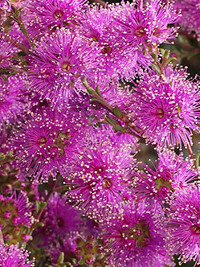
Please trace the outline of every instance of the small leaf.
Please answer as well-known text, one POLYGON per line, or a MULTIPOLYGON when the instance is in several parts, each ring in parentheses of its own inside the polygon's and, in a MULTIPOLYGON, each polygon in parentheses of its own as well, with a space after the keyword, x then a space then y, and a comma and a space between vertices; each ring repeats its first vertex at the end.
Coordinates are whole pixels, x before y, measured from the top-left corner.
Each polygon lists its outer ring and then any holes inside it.
POLYGON ((85 87, 89 93, 89 94, 93 95, 95 92, 95 90, 91 87, 89 85, 87 80, 85 76, 83 78, 83 82, 82 82, 85 87))
POLYGON ((119 125, 114 125, 113 128, 114 130, 119 131, 123 133, 125 133, 125 129, 119 125))
POLYGON ((5 154, 4 153, 0 153, 0 160, 4 160, 5 158, 5 154))
POLYGON ((167 66, 171 61, 176 60, 178 60, 174 57, 171 57, 169 58, 164 62, 163 67, 167 66))
POLYGON ((13 151, 9 151, 8 153, 9 157, 13 157, 13 151))
POLYGON ((113 126, 117 125, 117 121, 113 119, 112 118, 107 116, 106 118, 105 118, 108 123, 113 126))
POLYGON ((161 71, 157 64, 153 63, 152 64, 152 65, 155 71, 160 75, 161 73, 161 71))
MULTIPOLYGON (((44 227, 44 223, 43 222, 39 222, 34 225, 34 230, 39 227, 44 227)), ((30 228, 29 229, 30 231, 30 228)), ((27 231, 27 233, 28 233, 28 232, 27 231)))
POLYGON ((35 206, 36 204, 36 212, 38 212, 40 208, 40 201, 36 201, 35 206))
POLYGON ((119 118, 121 118, 122 114, 122 113, 118 106, 115 106, 113 110, 115 116, 119 118))
MULTIPOLYGON (((104 105, 104 102, 102 100, 95 98, 91 98, 91 101, 94 101, 99 103, 103 105, 104 105)), ((94 91, 93 90, 93 92, 94 92, 94 91)))
POLYGON ((157 55, 154 53, 151 54, 151 55, 154 60, 156 61, 157 59, 157 55))
POLYGON ((165 49, 163 48, 161 48, 159 49, 162 56, 164 56, 165 52, 165 49))
POLYGON ((36 212, 39 212, 39 210, 44 209, 46 206, 46 202, 40 201, 36 201, 36 212))
POLYGON ((5 75, 1 74, 1 77, 3 81, 7 81, 8 79, 5 75))
POLYGON ((168 59, 170 55, 170 50, 165 50, 164 55, 163 54, 164 59, 168 59))
POLYGON ((95 89, 96 93, 100 96, 102 96, 99 90, 99 85, 95 87, 97 88, 95 89))
POLYGON ((64 252, 61 252, 57 262, 59 264, 63 264, 64 260, 64 252))
POLYGON ((40 207, 41 209, 45 208, 47 203, 42 201, 40 203, 40 207))
POLYGON ((25 25, 20 25, 20 29, 25 36, 27 36, 27 32, 25 27, 23 26, 25 25))
POLYGON ((80 266, 81 264, 82 266, 85 262, 83 258, 79 261, 80 266))

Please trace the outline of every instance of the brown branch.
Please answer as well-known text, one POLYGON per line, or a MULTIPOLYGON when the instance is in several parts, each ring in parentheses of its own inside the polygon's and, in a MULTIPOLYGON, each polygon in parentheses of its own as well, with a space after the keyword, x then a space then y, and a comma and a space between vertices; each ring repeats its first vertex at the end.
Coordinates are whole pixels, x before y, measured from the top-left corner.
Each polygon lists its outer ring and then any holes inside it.
POLYGON ((194 157, 192 149, 188 141, 187 145, 187 149, 191 159, 194 160, 194 157))
POLYGON ((0 244, 3 245, 4 245, 4 240, 2 230, 0 228, 0 244))

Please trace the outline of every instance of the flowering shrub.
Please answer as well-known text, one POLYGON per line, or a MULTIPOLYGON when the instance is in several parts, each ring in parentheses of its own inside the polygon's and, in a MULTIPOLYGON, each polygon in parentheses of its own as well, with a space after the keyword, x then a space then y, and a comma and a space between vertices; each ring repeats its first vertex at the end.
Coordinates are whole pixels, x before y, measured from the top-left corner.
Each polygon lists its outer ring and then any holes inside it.
POLYGON ((160 267, 181 265, 189 261, 194 266, 200 264, 200 213, 199 152, 198 141, 200 130, 200 85, 199 80, 200 40, 199 1, 178 0, 174 1, 156 0, 135 0, 131 3, 123 1, 117 4, 110 4, 97 0, 93 3, 81 0, 0 0, 0 211, 0 267, 53 266, 58 267, 73 266, 160 267))

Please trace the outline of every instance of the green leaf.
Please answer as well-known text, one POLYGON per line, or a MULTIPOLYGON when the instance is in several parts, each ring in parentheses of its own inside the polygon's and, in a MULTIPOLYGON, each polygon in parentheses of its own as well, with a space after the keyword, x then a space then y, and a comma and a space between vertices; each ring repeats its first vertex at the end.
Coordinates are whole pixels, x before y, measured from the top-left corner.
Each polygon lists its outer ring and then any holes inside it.
POLYGON ((113 126, 117 125, 117 121, 113 119, 112 118, 107 116, 106 118, 105 118, 108 123, 113 126))
POLYGON ((91 101, 94 101, 99 103, 103 105, 104 105, 104 102, 102 100, 95 98, 91 98, 91 101))
POLYGON ((25 36, 27 36, 27 32, 25 26, 21 24, 20 27, 20 29, 25 36))
POLYGON ((118 106, 115 106, 113 110, 115 116, 119 118, 121 118, 122 114, 122 113, 118 106))
POLYGON ((161 75, 161 70, 160 69, 156 63, 152 63, 152 65, 155 71, 160 75, 161 75))
POLYGON ((157 55, 154 53, 151 54, 151 55, 154 60, 156 61, 157 59, 157 55))
POLYGON ((64 252, 61 252, 57 262, 59 264, 63 264, 64 260, 64 252))
POLYGON ((176 60, 178 60, 174 57, 171 57, 169 58, 164 62, 163 67, 167 66, 171 61, 176 60))
POLYGON ((80 266, 81 264, 82 266, 85 262, 83 258, 79 261, 80 266))
POLYGON ((113 128, 114 130, 119 131, 123 133, 125 133, 125 129, 119 125, 114 125, 113 128))
POLYGON ((99 85, 95 87, 97 88, 95 89, 96 93, 100 96, 102 96, 99 90, 99 85))
POLYGON ((13 151, 9 151, 8 153, 9 157, 13 157, 13 151))
POLYGON ((4 153, 0 153, 0 160, 4 160, 5 158, 5 154, 4 153))
POLYGON ((45 208, 47 203, 42 201, 36 201, 36 212, 40 212, 38 211, 45 208))
POLYGON ((164 52, 164 56, 163 54, 164 59, 168 59, 170 55, 170 50, 165 50, 164 52))
POLYGON ((3 81, 7 81, 8 79, 5 75, 1 74, 1 77, 3 81))
MULTIPOLYGON (((34 229, 32 230, 34 230, 39 227, 44 227, 44 223, 43 222, 39 222, 34 225, 34 229)), ((30 228, 27 229, 30 230, 30 228)), ((26 232, 29 233, 29 231, 26 232)))
POLYGON ((165 50, 164 48, 161 48, 159 49, 162 56, 164 56, 165 50))

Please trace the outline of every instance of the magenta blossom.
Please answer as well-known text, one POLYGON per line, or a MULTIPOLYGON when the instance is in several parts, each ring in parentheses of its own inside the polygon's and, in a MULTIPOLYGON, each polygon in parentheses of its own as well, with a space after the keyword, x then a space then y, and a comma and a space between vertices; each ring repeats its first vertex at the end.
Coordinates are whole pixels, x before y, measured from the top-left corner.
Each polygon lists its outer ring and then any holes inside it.
POLYGON ((125 210, 122 218, 111 219, 102 225, 103 230, 103 234, 102 238, 105 245, 105 253, 107 254, 109 263, 113 266, 118 266, 120 267, 125 266, 130 267, 135 266, 139 267, 150 266, 161 266, 166 263, 166 259, 171 259, 167 255, 165 248, 165 244, 164 237, 165 234, 164 229, 160 228, 160 230, 156 225, 156 219, 152 217, 149 212, 143 209, 137 211, 133 206, 131 207, 127 206, 125 210))
MULTIPOLYGON (((130 178, 130 170, 132 161, 132 157, 129 154, 130 150, 126 151, 115 143, 113 141, 109 136, 103 135, 101 136, 95 135, 95 131, 91 132, 92 139, 86 141, 86 149, 84 153, 80 149, 80 153, 75 157, 75 161, 71 164, 70 169, 71 169, 70 178, 71 190, 67 193, 72 202, 75 202, 75 205, 84 210, 85 210, 86 214, 95 218, 102 219, 102 216, 113 216, 123 211, 123 206, 125 199, 125 194, 129 192, 128 186, 130 178)), ((101 131, 105 134, 108 131, 101 131)))
POLYGON ((193 163, 188 159, 184 160, 183 155, 178 156, 173 152, 168 150, 164 150, 158 153, 159 157, 157 165, 154 165, 154 170, 149 167, 145 164, 145 169, 141 171, 136 171, 134 174, 135 179, 134 184, 134 190, 138 202, 142 201, 156 211, 156 210, 160 211, 160 208, 165 206, 167 198, 173 194, 177 190, 181 190, 187 187, 189 183, 194 181, 197 177, 197 173, 193 167, 193 163))
POLYGON ((43 108, 42 112, 36 113, 29 117, 31 118, 22 124, 20 129, 14 133, 13 142, 13 147, 15 151, 20 165, 29 175, 33 175, 36 180, 40 178, 48 178, 49 174, 56 176, 56 173, 60 172, 61 174, 66 175, 68 166, 70 160, 76 152, 84 134, 81 130, 84 124, 80 122, 81 116, 80 114, 71 114, 69 110, 62 110, 62 112, 55 110, 51 110, 47 108, 43 108))
POLYGON ((58 235, 61 237, 67 233, 68 232, 78 231, 81 229, 81 225, 83 225, 83 223, 81 220, 81 213, 76 210, 68 204, 66 198, 63 196, 59 196, 59 194, 54 194, 50 199, 44 212, 43 216, 43 220, 46 225, 45 230, 49 231, 53 234, 58 235))
POLYGON ((24 75, 18 76, 20 75, 14 75, 16 76, 12 76, 6 81, 4 81, 0 76, 0 125, 7 123, 16 122, 14 121, 18 118, 16 117, 21 114, 27 105, 27 96, 26 91, 25 80, 26 76, 24 75))
POLYGON ((5 246, 1 244, 0 247, 0 266, 5 267, 33 267, 34 265, 34 260, 28 261, 29 254, 26 250, 22 249, 19 248, 18 245, 10 245, 12 246, 5 245, 5 246))
POLYGON ((109 80, 113 80, 118 81, 119 78, 132 78, 138 70, 140 66, 146 67, 149 63, 149 59, 143 54, 141 50, 135 49, 130 49, 120 42, 121 34, 118 34, 115 28, 116 21, 112 18, 120 11, 118 10, 119 6, 115 7, 108 5, 106 9, 105 8, 97 7, 90 8, 85 14, 82 19, 80 26, 77 30, 78 33, 88 38, 91 45, 96 48, 96 59, 98 75, 92 77, 96 82, 98 78, 101 81, 109 83, 109 80))
POLYGON ((172 196, 169 202, 169 208, 167 214, 168 230, 167 242, 169 246, 170 253, 176 254, 180 254, 181 263, 185 263, 193 259, 198 265, 200 262, 200 209, 199 205, 200 201, 200 192, 199 185, 190 185, 188 187, 178 191, 172 196))
POLYGON ((5 197, 7 196, 0 195, 0 226, 3 236, 4 240, 10 244, 18 242, 22 242, 27 241, 26 238, 30 238, 27 234, 27 227, 30 227, 33 222, 33 218, 31 212, 31 210, 32 206, 28 200, 28 198, 23 194, 22 193, 18 194, 15 192, 9 197, 5 197))
POLYGON ((46 207, 42 215, 41 220, 44 224, 44 227, 38 227, 34 233, 34 237, 37 241, 37 246, 44 246, 49 247, 53 241, 58 241, 62 238, 66 237, 73 236, 77 238, 78 233, 82 231, 84 226, 84 222, 81 218, 81 213, 69 205, 65 196, 62 196, 58 194, 54 194, 50 198, 46 207))
POLYGON ((24 21, 30 35, 34 37, 41 37, 45 33, 51 34, 56 28, 65 27, 68 29, 69 27, 73 29, 77 25, 79 24, 79 20, 81 20, 82 13, 85 8, 85 0, 52 0, 48 1, 42 0, 35 0, 31 1, 27 0, 22 2, 20 6, 23 8, 24 12, 23 17, 23 21, 24 21))
POLYGON ((137 49, 139 47, 148 51, 149 47, 152 49, 156 48, 160 44, 167 41, 169 39, 173 39, 175 36, 175 29, 171 27, 168 27, 169 24, 173 24, 177 19, 177 15, 171 4, 167 3, 166 5, 162 5, 162 1, 158 0, 142 1, 138 0, 137 3, 137 8, 135 2, 131 4, 129 3, 123 4, 121 8, 121 12, 115 13, 117 14, 115 18, 116 22, 114 27, 116 32, 118 33, 119 41, 120 42, 133 49, 137 49))
POLYGON ((71 97, 73 92, 79 93, 83 89, 82 80, 83 76, 94 75, 94 61, 95 55, 92 46, 89 45, 85 39, 75 36, 70 32, 63 28, 50 35, 52 36, 46 35, 37 44, 33 52, 38 56, 30 57, 29 66, 30 69, 28 73, 31 84, 31 91, 34 86, 34 92, 38 92, 43 99, 50 99, 53 106, 59 104, 67 103, 71 97))
POLYGON ((160 76, 155 72, 146 73, 144 76, 142 81, 136 87, 130 100, 130 107, 132 119, 134 119, 135 123, 142 131, 143 135, 147 141, 160 146, 167 146, 165 145, 173 146, 177 145, 181 146, 183 141, 184 145, 192 142, 191 136, 193 131, 199 132, 199 123, 200 119, 199 102, 200 96, 197 83, 189 79, 185 69, 173 69, 171 65, 166 67, 164 76, 160 76))
POLYGON ((199 0, 176 0, 175 3, 175 8, 179 11, 181 12, 182 16, 180 17, 178 21, 181 27, 188 32, 195 32, 197 36, 198 40, 200 40, 200 5, 199 0))

